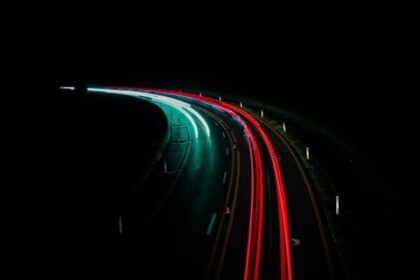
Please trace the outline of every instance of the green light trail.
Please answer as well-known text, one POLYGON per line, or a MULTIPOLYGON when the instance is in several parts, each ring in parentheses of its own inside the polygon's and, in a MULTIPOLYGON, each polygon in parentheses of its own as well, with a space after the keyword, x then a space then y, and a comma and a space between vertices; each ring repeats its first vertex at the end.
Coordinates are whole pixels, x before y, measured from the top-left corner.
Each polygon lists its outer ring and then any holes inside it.
POLYGON ((176 99, 165 96, 160 95, 147 92, 128 90, 107 89, 99 88, 88 88, 87 90, 91 92, 99 92, 113 94, 118 94, 136 97, 142 97, 150 99, 158 103, 162 103, 170 106, 176 109, 184 115, 188 119, 192 126, 194 131, 195 138, 197 139, 199 135, 197 125, 196 123, 189 113, 195 116, 201 124, 205 132, 207 137, 210 137, 210 129, 207 123, 203 117, 187 103, 176 99))

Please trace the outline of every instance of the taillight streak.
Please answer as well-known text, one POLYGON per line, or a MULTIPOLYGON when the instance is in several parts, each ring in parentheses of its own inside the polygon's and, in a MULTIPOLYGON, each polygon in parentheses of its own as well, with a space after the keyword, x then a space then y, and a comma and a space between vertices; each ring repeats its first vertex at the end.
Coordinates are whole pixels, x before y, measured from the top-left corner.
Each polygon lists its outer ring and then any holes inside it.
POLYGON ((292 266, 289 227, 286 200, 282 176, 276 153, 271 142, 257 120, 248 113, 230 104, 194 94, 171 90, 166 90, 146 88, 125 88, 123 89, 138 91, 148 91, 156 93, 185 97, 212 105, 229 114, 240 121, 248 138, 250 156, 251 160, 251 201, 246 258, 244 272, 244 280, 259 278, 259 274, 261 259, 262 233, 263 225, 263 188, 264 190, 262 163, 260 151, 254 135, 249 127, 240 117, 248 121, 258 133, 266 146, 269 154, 274 174, 277 198, 280 237, 280 267, 282 280, 292 280, 292 266))

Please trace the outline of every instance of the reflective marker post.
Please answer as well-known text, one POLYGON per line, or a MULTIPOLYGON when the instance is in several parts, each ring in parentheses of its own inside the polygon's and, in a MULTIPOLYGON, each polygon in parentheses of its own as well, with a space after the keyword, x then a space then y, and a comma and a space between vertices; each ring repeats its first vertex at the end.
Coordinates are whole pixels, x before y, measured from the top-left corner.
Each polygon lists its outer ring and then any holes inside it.
POLYGON ((119 234, 122 234, 123 232, 122 218, 120 214, 119 216, 118 224, 119 226, 119 234))
POLYGON ((339 215, 339 196, 336 196, 336 215, 339 215))

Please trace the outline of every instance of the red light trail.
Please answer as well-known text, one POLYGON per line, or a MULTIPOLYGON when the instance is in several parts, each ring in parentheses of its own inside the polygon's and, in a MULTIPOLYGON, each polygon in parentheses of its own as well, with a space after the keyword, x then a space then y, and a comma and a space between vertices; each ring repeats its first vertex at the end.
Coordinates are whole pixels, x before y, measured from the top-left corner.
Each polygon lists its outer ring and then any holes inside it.
POLYGON ((262 162, 261 158, 260 149, 253 133, 247 123, 242 120, 242 118, 249 122, 259 135, 267 148, 274 173, 277 198, 279 226, 280 260, 280 280, 292 280, 292 265, 289 227, 286 200, 282 176, 280 168, 275 150, 271 142, 257 120, 248 113, 230 104, 194 94, 180 91, 145 88, 122 88, 128 90, 146 91, 155 93, 185 97, 217 107, 240 121, 249 140, 249 150, 251 161, 251 190, 250 213, 247 246, 244 273, 244 280, 259 279, 259 274, 261 263, 261 253, 263 229, 264 204, 264 188, 262 162))

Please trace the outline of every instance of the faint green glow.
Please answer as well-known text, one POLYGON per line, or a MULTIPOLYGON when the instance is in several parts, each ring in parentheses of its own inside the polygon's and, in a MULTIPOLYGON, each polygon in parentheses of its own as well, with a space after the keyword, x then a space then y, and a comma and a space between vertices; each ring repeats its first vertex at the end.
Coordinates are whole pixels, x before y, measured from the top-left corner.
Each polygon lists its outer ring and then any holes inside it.
POLYGON ((137 97, 149 98, 153 100, 173 107, 182 113, 189 121, 193 127, 194 131, 195 138, 198 138, 198 129, 196 123, 189 113, 193 115, 198 119, 206 133, 207 137, 211 136, 210 135, 210 130, 208 125, 204 118, 195 110, 191 106, 191 105, 185 102, 169 97, 157 94, 139 91, 129 90, 108 89, 94 88, 89 88, 86 90, 93 92, 100 92, 114 94, 119 94, 137 97))

